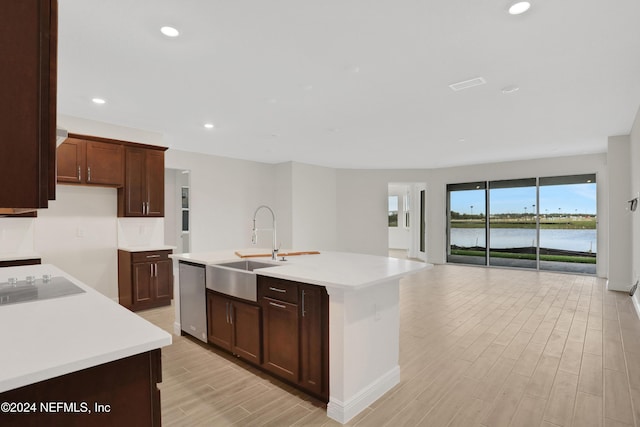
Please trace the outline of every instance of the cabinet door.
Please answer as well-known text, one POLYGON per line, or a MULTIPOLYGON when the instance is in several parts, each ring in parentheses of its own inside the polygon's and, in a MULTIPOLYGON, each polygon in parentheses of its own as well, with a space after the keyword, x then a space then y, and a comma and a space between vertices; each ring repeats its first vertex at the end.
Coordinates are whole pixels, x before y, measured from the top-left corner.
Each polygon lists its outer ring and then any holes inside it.
POLYGON ((122 186, 124 182, 124 150, 123 145, 98 142, 94 141, 86 141, 86 165, 85 180, 87 184, 122 186))
POLYGON ((328 398, 328 296, 324 287, 308 285, 300 285, 300 361, 300 384, 314 394, 328 398))
POLYGON ((146 173, 146 179, 145 186, 147 207, 146 212, 147 216, 161 217, 164 216, 164 152, 156 150, 146 150, 146 157, 145 161, 146 173))
POLYGON ((140 263, 136 264, 133 264, 132 268, 133 280, 133 305, 140 303, 149 303, 153 299, 152 282, 152 273, 153 265, 150 263, 140 263))
POLYGON ((257 364, 261 363, 260 316, 260 307, 236 301, 234 301, 231 306, 230 321, 231 319, 233 333, 232 350, 233 353, 247 360, 257 364))
POLYGON ((73 138, 69 138, 57 148, 57 181, 61 183, 76 183, 78 184, 82 182, 83 164, 82 160, 84 157, 84 141, 73 138))
POLYGON ((208 333, 208 338, 209 342, 217 345, 231 351, 232 337, 231 325, 229 321, 230 311, 230 300, 226 298, 211 292, 207 292, 207 311, 208 333))
POLYGON ((154 274, 155 272, 155 298, 159 300, 170 300, 172 297, 173 281, 172 260, 155 261, 154 274))
POLYGON ((0 115, 2 122, 0 169, 6 182, 0 186, 0 208, 46 208, 50 199, 55 199, 55 177, 56 155, 55 132, 56 121, 57 17, 57 0, 24 0, 3 2, 0 17, 0 50, 3 61, 0 71, 0 115))
POLYGON ((262 298, 263 320, 263 336, 264 360, 263 367, 287 380, 297 383, 299 376, 299 349, 298 306, 293 304, 268 298, 262 298))
POLYGON ((124 188, 118 192, 123 192, 123 198, 119 196, 119 201, 122 205, 119 208, 119 216, 143 216, 146 210, 145 205, 146 201, 145 178, 145 149, 125 148, 125 181, 124 188), (120 215, 121 210, 124 215, 120 215))

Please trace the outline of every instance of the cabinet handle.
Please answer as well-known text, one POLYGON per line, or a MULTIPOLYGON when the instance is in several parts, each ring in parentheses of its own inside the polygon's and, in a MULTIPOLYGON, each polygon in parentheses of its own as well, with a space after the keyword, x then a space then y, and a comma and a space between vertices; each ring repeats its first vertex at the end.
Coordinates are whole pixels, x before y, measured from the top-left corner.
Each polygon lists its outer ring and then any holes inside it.
POLYGON ((157 277, 158 277, 158 267, 157 263, 154 263, 154 276, 157 277))
POLYGON ((161 256, 157 254, 155 255, 147 255, 146 258, 158 258, 161 256))
POLYGON ((87 181, 90 182, 91 180, 91 170, 90 166, 86 169, 88 169, 87 177, 87 181))
POLYGON ((301 308, 302 313, 302 317, 305 317, 306 312, 305 309, 305 290, 302 290, 302 310, 301 308))
POLYGON ((286 290, 273 287, 269 287, 269 290, 278 292, 282 293, 286 293, 287 292, 286 290))
POLYGON ((81 166, 78 166, 78 181, 81 181, 81 166))
POLYGON ((229 323, 229 303, 227 302, 225 303, 226 309, 226 323, 229 323))
POLYGON ((229 303, 230 311, 230 324, 233 325, 233 317, 234 307, 232 303, 229 303))
POLYGON ((269 302, 270 305, 280 308, 286 309, 286 306, 281 304, 273 303, 275 302, 269 302))
POLYGON ((153 277, 153 264, 149 264, 150 266, 150 276, 153 277))

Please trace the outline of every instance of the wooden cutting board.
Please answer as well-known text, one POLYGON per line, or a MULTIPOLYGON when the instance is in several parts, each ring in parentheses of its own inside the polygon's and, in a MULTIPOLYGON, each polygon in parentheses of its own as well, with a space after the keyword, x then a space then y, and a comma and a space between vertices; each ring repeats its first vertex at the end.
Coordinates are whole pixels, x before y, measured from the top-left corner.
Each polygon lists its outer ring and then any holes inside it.
MULTIPOLYGON (((238 251, 235 251, 235 255, 241 258, 264 257, 271 257, 272 253, 254 253, 238 251)), ((290 256, 309 255, 320 254, 320 251, 294 251, 290 252, 286 252, 278 253, 278 256, 290 256)))

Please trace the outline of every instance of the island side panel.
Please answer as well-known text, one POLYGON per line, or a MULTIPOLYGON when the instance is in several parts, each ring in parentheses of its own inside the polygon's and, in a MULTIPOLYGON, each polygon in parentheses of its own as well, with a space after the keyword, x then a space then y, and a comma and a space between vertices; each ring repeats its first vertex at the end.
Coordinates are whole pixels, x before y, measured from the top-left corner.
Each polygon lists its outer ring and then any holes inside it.
POLYGON ((0 412, 0 425, 5 426, 85 426, 89 425, 98 426, 130 425, 155 427, 161 425, 161 408, 160 391, 156 385, 162 381, 161 350, 157 349, 57 377, 5 392, 0 394, 0 401, 19 404, 30 403, 26 409, 0 412))
POLYGON ((393 279, 382 283, 356 291, 327 288, 329 294, 330 386, 330 396, 327 411, 328 416, 342 423, 346 423, 352 418, 400 382, 399 351, 399 279, 393 279))
POLYGON ((173 263, 173 269, 174 285, 173 290, 175 318, 173 326, 173 330, 174 334, 179 336, 182 334, 181 327, 181 314, 180 309, 181 305, 180 294, 180 285, 179 265, 180 259, 176 257, 171 256, 173 263))

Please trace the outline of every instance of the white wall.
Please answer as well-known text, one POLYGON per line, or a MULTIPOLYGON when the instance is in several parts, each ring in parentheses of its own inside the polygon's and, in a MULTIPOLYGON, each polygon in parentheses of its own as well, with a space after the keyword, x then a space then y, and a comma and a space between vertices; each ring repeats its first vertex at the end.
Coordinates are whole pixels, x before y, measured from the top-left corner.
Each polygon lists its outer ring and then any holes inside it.
POLYGON ((632 222, 631 213, 628 209, 627 201, 631 199, 631 180, 630 141, 629 136, 617 136, 609 138, 607 159, 609 168, 609 181, 608 185, 609 205, 609 220, 608 224, 609 232, 609 270, 607 286, 608 290, 628 291, 632 284, 632 261, 631 257, 632 247, 631 238, 632 222))
POLYGON ((303 250, 335 250, 337 244, 336 221, 336 170, 329 168, 298 163, 293 162, 292 167, 292 175, 291 179, 292 187, 291 217, 292 229, 292 248, 303 250))
MULTIPOLYGON (((164 194, 165 202, 164 231, 164 244, 179 247, 180 244, 178 230, 181 220, 178 214, 179 210, 178 199, 176 195, 177 189, 179 186, 177 179, 179 171, 174 169, 165 169, 165 190, 164 194)), ((184 252, 177 248, 176 252, 184 252)))
POLYGON ((275 212, 277 216, 278 241, 283 249, 293 248, 293 169, 293 162, 287 162, 276 165, 276 179, 275 183, 276 191, 276 201, 275 212))
POLYGON ((163 142, 163 137, 160 133, 110 124, 62 114, 58 114, 57 119, 58 127, 65 129, 70 133, 94 136, 153 145, 166 146, 163 142))
POLYGON ((35 250, 41 254, 43 263, 53 264, 110 298, 117 300, 117 249, 118 243, 117 234, 117 190, 110 188, 58 185, 56 200, 49 203, 49 209, 38 210, 38 217, 34 220, 35 228, 35 250))
MULTIPOLYGON (((190 170, 191 252, 198 252, 251 247, 251 238, 252 220, 255 209, 260 205, 265 204, 273 208, 276 203, 276 169, 274 165, 169 149, 165 154, 165 168, 190 170)), ((259 243, 265 243, 264 247, 271 247, 271 231, 264 231, 259 234, 259 243)))

